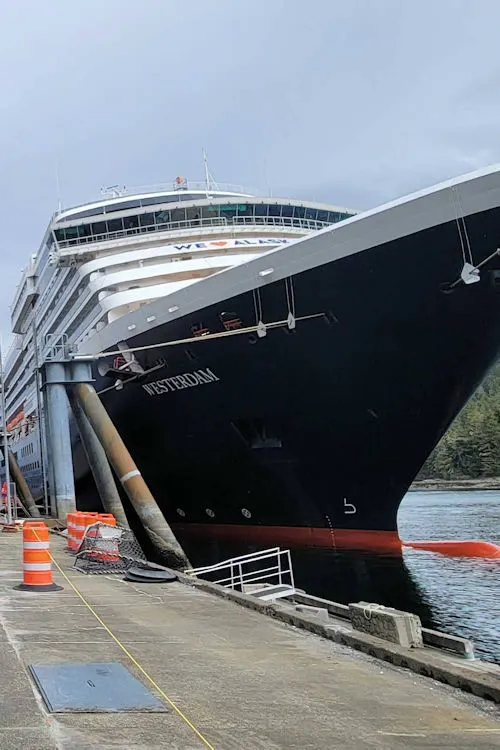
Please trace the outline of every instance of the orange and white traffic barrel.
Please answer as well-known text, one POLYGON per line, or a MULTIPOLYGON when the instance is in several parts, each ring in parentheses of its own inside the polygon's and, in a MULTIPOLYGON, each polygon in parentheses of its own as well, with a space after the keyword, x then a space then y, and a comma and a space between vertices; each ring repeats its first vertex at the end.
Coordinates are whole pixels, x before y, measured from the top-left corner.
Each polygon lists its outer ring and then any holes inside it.
POLYGON ((67 550, 72 551, 74 547, 74 527, 76 522, 76 518, 79 512, 71 512, 67 514, 67 550))
POLYGON ((24 524, 23 529, 23 583, 13 587, 19 590, 25 590, 42 592, 60 590, 63 588, 53 582, 50 552, 49 531, 45 523, 38 521, 29 521, 24 524))
POLYGON ((97 514, 87 513, 81 512, 77 517, 73 532, 73 542, 72 551, 75 553, 79 552, 86 530, 91 524, 95 522, 97 514))

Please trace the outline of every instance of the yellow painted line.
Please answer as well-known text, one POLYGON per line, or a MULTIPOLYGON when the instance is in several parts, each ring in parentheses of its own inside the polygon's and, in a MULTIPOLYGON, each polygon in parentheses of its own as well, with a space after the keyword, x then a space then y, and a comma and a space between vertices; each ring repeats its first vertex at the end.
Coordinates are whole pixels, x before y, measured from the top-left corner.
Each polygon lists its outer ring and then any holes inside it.
POLYGON ((181 710, 176 704, 162 689, 135 658, 125 646, 100 617, 91 605, 62 569, 51 553, 49 552, 52 561, 62 576, 108 634, 122 650, 130 660, 165 700, 199 738, 203 743, 207 747, 211 750, 216 750, 208 740, 196 727, 181 710))

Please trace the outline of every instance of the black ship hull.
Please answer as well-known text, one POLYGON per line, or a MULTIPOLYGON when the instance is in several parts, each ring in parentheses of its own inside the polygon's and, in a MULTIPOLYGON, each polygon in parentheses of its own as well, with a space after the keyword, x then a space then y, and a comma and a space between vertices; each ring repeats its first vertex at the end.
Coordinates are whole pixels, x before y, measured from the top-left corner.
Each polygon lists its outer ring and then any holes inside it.
MULTIPOLYGON (((478 283, 449 285, 459 277, 464 261, 457 222, 451 221, 306 270, 210 305, 126 340, 130 347, 153 347, 135 351, 135 357, 147 374, 117 390, 108 388, 114 381, 95 372, 102 399, 169 522, 181 538, 198 537, 231 540, 260 545, 313 546, 398 551, 397 514, 399 505, 420 467, 497 358, 500 342, 500 263, 497 257, 485 263, 478 283), (238 332, 261 321, 270 325, 265 332, 238 332), (212 335, 226 331, 229 310, 234 333, 218 338, 212 335), (285 322, 292 314, 297 322, 293 330, 285 322), (187 339, 193 340, 167 347, 161 344, 187 339), (192 338, 202 330, 209 335, 192 338)), ((476 265, 493 254, 497 246, 500 209, 491 209, 467 217, 467 232, 476 265)))

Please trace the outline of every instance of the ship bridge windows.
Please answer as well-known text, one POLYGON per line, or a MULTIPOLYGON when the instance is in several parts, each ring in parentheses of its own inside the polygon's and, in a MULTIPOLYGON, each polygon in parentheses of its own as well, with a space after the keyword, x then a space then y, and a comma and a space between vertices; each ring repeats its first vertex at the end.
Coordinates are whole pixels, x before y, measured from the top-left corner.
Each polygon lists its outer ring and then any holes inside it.
POLYGON ((123 221, 120 217, 116 219, 108 220, 107 223, 107 230, 110 232, 118 232, 123 230, 123 221))
POLYGON ((146 228, 153 227, 154 229, 155 221, 155 214, 151 213, 147 213, 139 216, 139 223, 140 227, 148 227, 146 228))
POLYGON ((55 238, 64 246, 105 240, 144 232, 173 230, 179 228, 197 227, 201 225, 266 224, 309 230, 319 229, 350 217, 352 213, 278 202, 268 201, 264 202, 251 202, 215 203, 199 206, 176 207, 122 217, 111 218, 76 226, 68 226, 55 229, 55 238))
POLYGON ((132 229, 138 228, 139 224, 138 218, 137 214, 132 216, 126 217, 123 219, 123 223, 125 231, 132 229))
POLYGON ((183 208, 175 208, 177 209, 172 209, 171 214, 171 222, 175 224, 176 223, 184 222, 185 220, 185 209, 183 208))

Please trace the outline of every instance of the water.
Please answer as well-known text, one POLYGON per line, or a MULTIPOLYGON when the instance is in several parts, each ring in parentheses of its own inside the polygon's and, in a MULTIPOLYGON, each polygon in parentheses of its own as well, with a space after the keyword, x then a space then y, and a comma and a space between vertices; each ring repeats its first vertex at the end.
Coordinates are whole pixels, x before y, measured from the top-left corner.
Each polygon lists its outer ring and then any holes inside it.
MULTIPOLYGON (((405 549, 403 556, 386 556, 347 551, 309 549, 292 551, 292 559, 297 586, 313 594, 344 603, 363 600, 391 606, 418 614, 424 626, 475 640, 477 654, 483 658, 500 664, 500 559, 456 558, 430 552, 405 549)), ((449 540, 476 539, 500 544, 500 492, 413 492, 408 494, 401 505, 398 518, 400 536, 404 540, 449 540)), ((197 540, 195 548, 185 547, 193 564, 207 564, 258 550, 252 546, 245 547, 197 540)))
MULTIPOLYGON (((478 652, 485 658, 500 663, 500 559, 459 558, 408 549, 404 553, 404 563, 429 611, 426 623, 444 631, 473 639, 478 652)), ((476 492, 421 492, 409 493, 400 507, 398 518, 400 537, 405 540, 430 539, 476 539, 500 544, 500 493, 494 491, 476 492)))

